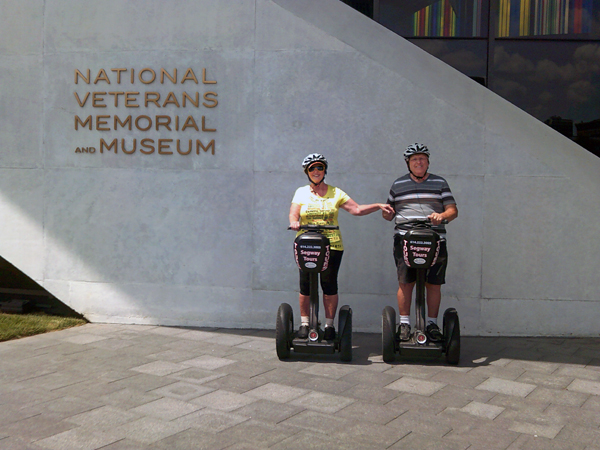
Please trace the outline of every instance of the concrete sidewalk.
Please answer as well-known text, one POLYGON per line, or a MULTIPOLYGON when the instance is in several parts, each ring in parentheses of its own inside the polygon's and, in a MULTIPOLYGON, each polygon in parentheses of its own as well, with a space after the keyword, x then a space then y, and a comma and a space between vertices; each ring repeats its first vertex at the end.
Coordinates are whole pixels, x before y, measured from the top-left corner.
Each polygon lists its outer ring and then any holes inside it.
POLYGON ((600 449, 600 339, 472 338, 462 339, 462 358, 459 367, 447 366, 443 360, 428 362, 412 360, 386 364, 381 361, 380 334, 354 333, 354 362, 341 364, 337 355, 317 357, 292 354, 290 361, 280 362, 275 353, 274 332, 251 330, 195 330, 165 327, 91 324, 81 327, 0 344, 0 450, 60 450, 83 449, 123 450, 234 449, 514 449, 600 449))

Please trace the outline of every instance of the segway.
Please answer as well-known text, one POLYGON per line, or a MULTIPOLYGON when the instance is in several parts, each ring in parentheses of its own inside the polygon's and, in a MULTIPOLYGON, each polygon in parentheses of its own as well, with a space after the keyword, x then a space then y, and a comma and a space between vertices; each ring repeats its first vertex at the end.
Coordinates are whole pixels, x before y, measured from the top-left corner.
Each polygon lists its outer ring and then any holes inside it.
POLYGON ((416 269, 415 298, 415 308, 416 322, 414 330, 407 341, 401 341, 399 335, 396 331, 396 311, 392 306, 386 306, 382 311, 382 354, 384 362, 393 362, 397 352, 402 356, 413 357, 438 357, 444 354, 447 362, 454 365, 458 364, 460 357, 460 330, 458 314, 455 308, 447 308, 443 315, 443 340, 439 342, 432 342, 426 334, 426 306, 425 285, 427 270, 435 264, 440 250, 440 236, 431 229, 431 223, 429 219, 413 219, 405 223, 414 225, 413 229, 406 232, 402 239, 402 255, 396 255, 402 257, 407 266, 416 269))
POLYGON ((323 340, 324 332, 320 327, 319 316, 319 296, 318 285, 319 273, 325 271, 328 267, 330 251, 330 243, 328 238, 321 233, 323 230, 340 228, 336 226, 301 225, 300 230, 309 230, 298 236, 294 242, 294 251, 296 262, 301 271, 309 272, 310 288, 310 300, 309 333, 306 339, 299 339, 294 330, 293 309, 288 303, 282 303, 278 309, 276 323, 276 350, 280 361, 289 358, 292 348, 296 353, 333 354, 338 350, 341 361, 352 361, 352 309, 346 304, 339 309, 337 334, 335 340, 323 340))

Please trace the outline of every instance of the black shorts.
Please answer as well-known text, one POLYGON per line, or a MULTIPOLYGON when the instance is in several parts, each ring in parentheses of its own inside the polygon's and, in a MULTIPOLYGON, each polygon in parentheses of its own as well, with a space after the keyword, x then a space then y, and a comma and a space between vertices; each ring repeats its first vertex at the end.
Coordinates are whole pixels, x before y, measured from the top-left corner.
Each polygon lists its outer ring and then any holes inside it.
MULTIPOLYGON (((402 242, 402 236, 398 235, 394 235, 394 259, 396 264, 399 283, 404 284, 412 283, 416 281, 416 269, 407 267, 403 259, 402 242)), ((444 239, 440 241, 440 251, 436 263, 427 271, 426 280, 427 283, 435 285, 441 285, 445 284, 445 276, 448 258, 446 240, 444 239)))
MULTIPOLYGON (((330 255, 328 269, 320 273, 320 283, 324 295, 336 295, 338 292, 338 284, 337 280, 343 254, 343 251, 331 250, 330 255)), ((311 275, 307 272, 299 271, 300 275, 300 294, 307 296, 310 295, 310 284, 309 279, 311 275)))

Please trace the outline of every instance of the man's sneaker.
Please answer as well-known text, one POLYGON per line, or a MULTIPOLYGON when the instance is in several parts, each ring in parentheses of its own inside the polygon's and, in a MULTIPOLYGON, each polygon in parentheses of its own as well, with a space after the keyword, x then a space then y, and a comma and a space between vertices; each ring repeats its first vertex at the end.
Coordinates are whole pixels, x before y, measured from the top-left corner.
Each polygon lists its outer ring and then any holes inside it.
POLYGON ((327 326, 329 327, 325 327, 323 340, 335 340, 336 333, 335 332, 335 328, 332 326, 327 326))
POLYGON ((432 322, 429 322, 429 323, 426 328, 426 333, 430 340, 434 342, 439 342, 443 341, 443 336, 438 326, 432 322))
POLYGON ((297 338, 302 339, 307 339, 308 337, 309 330, 309 326, 307 325, 301 325, 297 333, 297 338))
POLYGON ((407 341, 410 339, 411 331, 411 327, 410 325, 405 323, 401 323, 398 330, 398 336, 401 341, 407 341))

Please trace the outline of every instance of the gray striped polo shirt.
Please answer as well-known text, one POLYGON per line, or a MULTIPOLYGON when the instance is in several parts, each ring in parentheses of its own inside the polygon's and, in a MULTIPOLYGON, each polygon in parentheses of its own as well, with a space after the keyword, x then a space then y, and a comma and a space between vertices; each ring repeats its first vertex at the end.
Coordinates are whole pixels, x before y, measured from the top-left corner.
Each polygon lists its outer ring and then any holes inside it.
MULTIPOLYGON (((418 218, 427 218, 432 212, 443 213, 447 205, 456 204, 455 200, 447 182, 444 178, 433 174, 429 174, 428 178, 424 181, 420 183, 414 182, 409 173, 397 179, 392 185, 387 202, 394 207, 396 213, 395 220, 395 233, 403 234, 411 227, 402 224, 408 220, 418 218)), ((432 227, 444 239, 446 231, 444 224, 432 227)))

